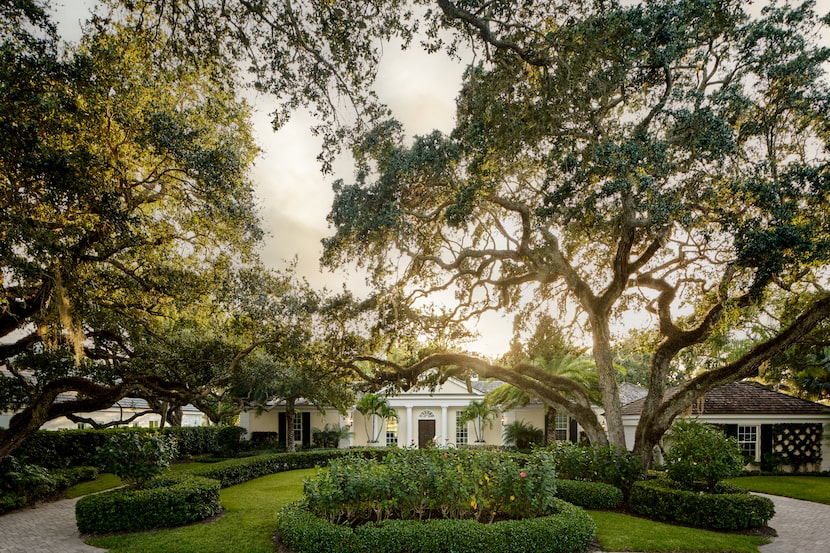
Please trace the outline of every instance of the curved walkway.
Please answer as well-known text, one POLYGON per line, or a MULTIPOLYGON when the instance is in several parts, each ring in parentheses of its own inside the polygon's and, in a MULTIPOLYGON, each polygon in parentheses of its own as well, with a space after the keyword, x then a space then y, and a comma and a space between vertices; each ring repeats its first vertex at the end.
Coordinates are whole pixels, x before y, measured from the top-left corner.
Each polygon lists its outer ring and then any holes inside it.
POLYGON ((77 498, 39 504, 33 508, 28 508, 0 516, 0 553, 102 553, 106 550, 86 545, 81 539, 75 523, 75 513, 74 509, 77 498))
POLYGON ((759 550, 763 553, 830 553, 830 505, 821 504, 783 497, 763 494, 756 494, 770 499, 774 501, 776 513, 768 524, 777 531, 778 536, 769 544, 760 546, 759 550))
MULTIPOLYGON (((75 525, 74 508, 76 499, 41 504, 35 508, 30 508, 0 516, 0 553, 103 553, 104 550, 84 544, 75 525)), ((777 530, 778 536, 770 544, 759 547, 762 553, 830 553, 830 506, 782 497, 759 494, 769 498, 775 502, 776 513, 769 525, 777 530)))

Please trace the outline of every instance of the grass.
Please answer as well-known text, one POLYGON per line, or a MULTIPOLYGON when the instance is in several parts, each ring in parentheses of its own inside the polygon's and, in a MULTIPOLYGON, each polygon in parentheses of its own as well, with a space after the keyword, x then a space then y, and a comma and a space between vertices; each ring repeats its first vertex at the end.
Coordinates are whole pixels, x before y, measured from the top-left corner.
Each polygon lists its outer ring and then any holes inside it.
POLYGON ((94 481, 82 482, 67 489, 64 493, 66 497, 72 499, 86 495, 99 492, 117 487, 123 484, 122 480, 116 475, 108 473, 101 473, 94 481))
MULTIPOLYGON (((279 507, 302 496, 302 478, 314 475, 316 468, 276 474, 221 490, 221 501, 226 513, 221 518, 207 523, 165 530, 101 537, 88 540, 91 545, 108 549, 113 553, 221 553, 230 550, 240 553, 273 553, 272 538, 276 513, 279 507)), ((655 522, 645 519, 614 512, 590 511, 591 515, 597 525, 597 539, 604 550, 611 551, 728 553, 759 553, 758 546, 769 541, 761 537, 709 531, 655 522)), ((186 470, 186 466, 179 465, 175 470, 186 470)), ((113 475, 102 475, 107 479, 113 475)))
POLYGON ((662 552, 739 553, 759 553, 758 546, 769 542, 766 538, 728 533, 722 533, 666 524, 614 512, 590 511, 589 513, 597 525, 597 540, 605 551, 662 552))
POLYGON ((751 491, 821 503, 830 505, 830 477, 822 476, 805 476, 784 475, 780 476, 748 476, 732 479, 730 482, 751 491))
MULTIPOLYGON (((102 473, 93 481, 79 483, 67 489, 64 494, 67 498, 72 499, 93 493, 97 493, 123 485, 123 481, 117 476, 109 473, 102 473)), ((188 463, 178 463, 171 466, 171 472, 178 472, 191 469, 197 466, 202 466, 201 463, 193 462, 188 463)))
POLYGON ((314 474, 317 469, 307 469, 276 474, 256 479, 246 483, 224 489, 220 493, 221 502, 226 512, 221 518, 212 522, 172 529, 96 538, 88 541, 91 545, 108 549, 113 553, 225 553, 230 550, 239 553, 274 553, 271 541, 275 528, 276 513, 279 507, 302 496, 302 479, 314 474))

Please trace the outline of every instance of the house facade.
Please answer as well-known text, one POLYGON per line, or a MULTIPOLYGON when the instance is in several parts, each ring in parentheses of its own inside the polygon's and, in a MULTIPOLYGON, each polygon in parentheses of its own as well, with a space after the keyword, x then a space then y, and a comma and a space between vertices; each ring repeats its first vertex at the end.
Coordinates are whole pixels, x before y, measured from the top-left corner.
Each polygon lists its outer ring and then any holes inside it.
MULTIPOLYGON (((757 382, 745 381, 729 384, 713 389, 695 403, 685 415, 720 427, 728 435, 736 438, 749 462, 749 468, 819 471, 830 471, 830 407, 791 396, 769 389, 757 382)), ((644 400, 640 399, 622 407, 622 416, 627 444, 632 447, 644 400)), ((670 389, 665 393, 670 398, 678 389, 670 389)))
MULTIPOLYGON (((313 430, 335 425, 351 427, 350 438, 340 441, 339 447, 372 446, 424 447, 431 445, 454 447, 470 445, 504 445, 503 428, 509 423, 519 420, 538 428, 544 429, 544 410, 541 403, 532 403, 525 407, 498 412, 491 420, 481 424, 476 421, 461 423, 461 413, 471 402, 483 400, 488 390, 499 383, 472 381, 469 390, 466 383, 451 378, 434 390, 424 389, 410 390, 386 397, 397 416, 380 421, 364 416, 354 408, 343 414, 327 409, 324 414, 312 405, 297 404, 293 430, 295 443, 310 446, 313 430), (374 434, 379 436, 378 441, 371 441, 374 434), (378 431, 378 424, 385 426, 378 431)), ((249 438, 254 438, 261 433, 267 433, 284 444, 286 432, 284 407, 278 403, 259 413, 252 411, 241 413, 239 425, 247 429, 249 438)), ((575 440, 579 434, 576 425, 565 413, 557 416, 556 438, 562 440, 575 440)))
MULTIPOLYGON (((161 415, 154 413, 148 413, 150 407, 145 400, 137 398, 124 398, 108 408, 99 410, 92 413, 79 413, 78 415, 89 418, 102 425, 116 421, 125 421, 137 416, 122 426, 149 428, 158 428, 161 424, 161 415)), ((206 416, 200 411, 191 405, 187 405, 182 408, 182 426, 204 426, 208 424, 206 416)), ((90 424, 74 422, 65 417, 58 417, 47 422, 40 428, 44 430, 57 430, 87 428, 92 428, 90 424)), ((0 428, 8 428, 10 420, 14 413, 0 413, 0 428)))

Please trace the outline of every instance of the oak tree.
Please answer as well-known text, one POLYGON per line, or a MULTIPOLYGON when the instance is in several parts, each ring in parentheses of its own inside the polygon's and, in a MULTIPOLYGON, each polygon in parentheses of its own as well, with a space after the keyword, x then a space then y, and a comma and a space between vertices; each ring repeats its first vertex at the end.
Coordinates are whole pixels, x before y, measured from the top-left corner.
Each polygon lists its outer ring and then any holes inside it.
POLYGON ((645 1, 641 3, 521 1, 470 2, 437 0, 440 16, 432 20, 433 38, 442 30, 479 52, 481 61, 468 67, 458 99, 456 128, 448 135, 437 132, 407 141, 400 125, 392 119, 366 134, 354 153, 360 164, 354 183, 337 182, 330 220, 336 233, 326 241, 325 262, 333 268, 356 258, 390 289, 389 278, 419 299, 447 290, 455 292, 454 320, 468 320, 486 311, 543 311, 562 319, 570 309, 588 335, 599 376, 608 434, 587 406, 558 392, 579 385, 555 379, 534 365, 503 366, 457 351, 429 356, 408 367, 383 365, 378 375, 410 381, 435 368, 501 378, 572 414, 602 443, 625 445, 613 359, 614 328, 650 328, 658 334, 649 369, 649 390, 633 447, 648 463, 652 446, 694 399, 718 385, 758 374, 759 366, 797 342, 830 315, 830 299, 825 290, 828 261, 828 142, 830 97, 824 72, 830 51, 816 42, 827 21, 815 13, 813 3, 767 5, 757 17, 744 12, 743 3, 718 0, 645 1), (756 322, 773 294, 813 295, 790 320, 754 344, 739 359, 725 360, 691 374, 672 399, 664 398, 665 385, 683 351, 726 336, 742 334, 756 322))

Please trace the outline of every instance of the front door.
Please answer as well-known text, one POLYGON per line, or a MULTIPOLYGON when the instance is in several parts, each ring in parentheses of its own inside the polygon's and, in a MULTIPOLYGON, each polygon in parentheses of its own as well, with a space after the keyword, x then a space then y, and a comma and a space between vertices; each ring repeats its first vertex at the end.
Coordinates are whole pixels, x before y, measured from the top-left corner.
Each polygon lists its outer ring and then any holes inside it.
POLYGON ((418 447, 423 448, 427 447, 429 442, 435 438, 436 422, 435 420, 418 420, 418 447))

